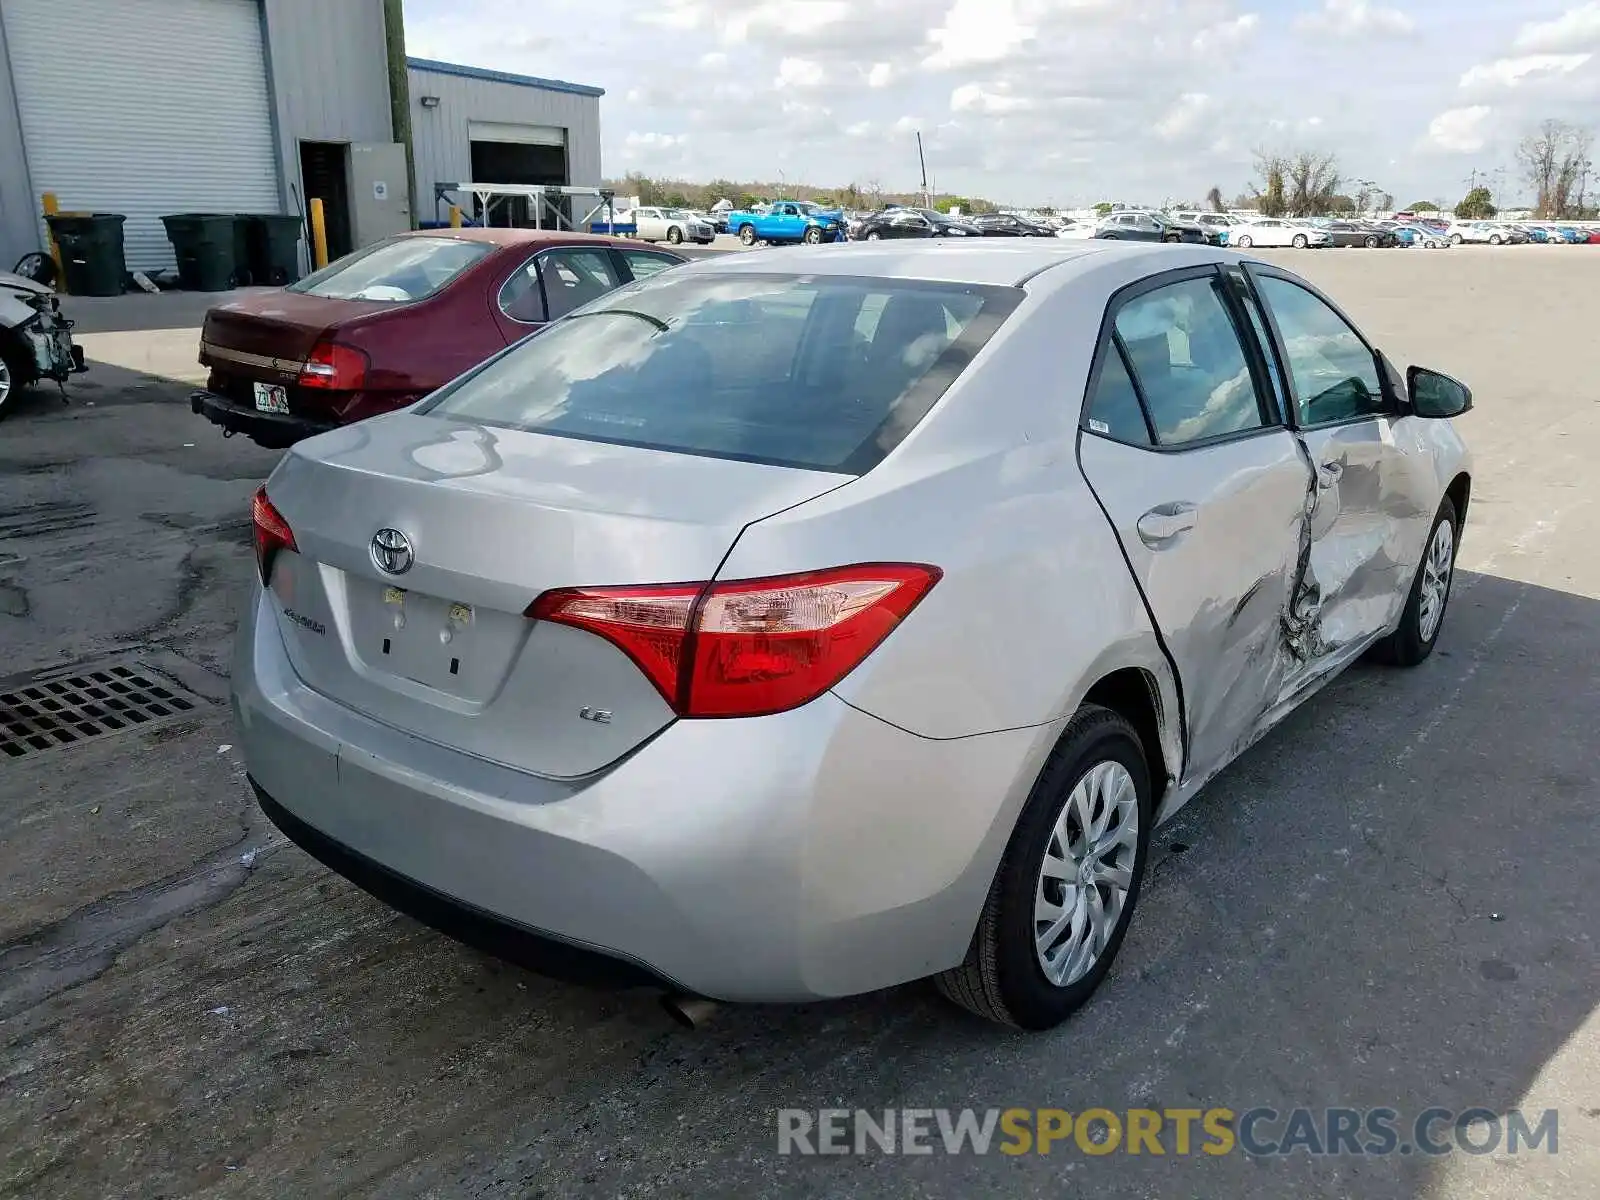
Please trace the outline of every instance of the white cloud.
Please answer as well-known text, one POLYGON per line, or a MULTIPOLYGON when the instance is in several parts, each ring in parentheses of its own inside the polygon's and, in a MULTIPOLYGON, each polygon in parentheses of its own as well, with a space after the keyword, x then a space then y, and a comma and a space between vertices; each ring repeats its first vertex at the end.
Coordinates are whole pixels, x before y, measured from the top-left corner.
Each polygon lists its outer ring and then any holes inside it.
POLYGON ((1155 132, 1164 140, 1171 141, 1183 138, 1194 132, 1213 104, 1212 98, 1208 93, 1196 92, 1182 95, 1174 105, 1166 111, 1156 123, 1155 132))
POLYGON ((1452 109, 1441 113, 1430 122, 1425 141, 1430 148, 1449 153, 1476 153, 1482 150, 1486 141, 1484 126, 1492 111, 1491 106, 1477 105, 1452 109))
POLYGON ((1519 31, 1511 45, 1514 50, 1528 54, 1541 53, 1558 54, 1600 48, 1600 2, 1592 2, 1569 10, 1553 20, 1526 24, 1519 31))
POLYGON ((826 81, 826 73, 821 64, 806 59, 795 57, 786 57, 780 63, 774 86, 779 89, 814 88, 822 86, 826 81))
POLYGON ((1193 50, 1198 54, 1206 54, 1239 46, 1259 29, 1260 19, 1256 13, 1246 13, 1227 21, 1201 29, 1192 39, 1193 50))
POLYGON ((1463 89, 1487 84, 1511 89, 1531 77, 1570 74, 1590 61, 1592 55, 1587 53, 1561 55, 1545 54, 1503 59, 1487 64, 1475 66, 1461 76, 1460 85, 1463 89))
POLYGON ((699 61, 701 67, 709 69, 718 69, 727 67, 730 63, 727 54, 719 51, 712 51, 702 55, 699 61))
POLYGON ((890 62, 875 62, 868 71, 866 78, 869 87, 877 89, 889 86, 894 80, 897 73, 890 62))
POLYGON ((1015 0, 954 0, 941 26, 930 31, 927 38, 933 48, 924 60, 924 65, 931 69, 942 69, 1001 61, 1034 36, 1035 28, 1019 20, 1015 0))
POLYGON ((1323 9, 1298 18, 1296 25, 1307 32, 1343 38, 1352 38, 1379 35, 1397 36, 1415 33, 1416 25, 1414 19, 1399 9, 1384 7, 1366 0, 1325 0, 1323 9))
POLYGON ((1011 95, 1005 85, 997 85, 992 91, 977 83, 967 83, 951 91, 950 105, 952 112, 967 112, 991 114, 1018 112, 1032 107, 1032 102, 1026 98, 1011 95))

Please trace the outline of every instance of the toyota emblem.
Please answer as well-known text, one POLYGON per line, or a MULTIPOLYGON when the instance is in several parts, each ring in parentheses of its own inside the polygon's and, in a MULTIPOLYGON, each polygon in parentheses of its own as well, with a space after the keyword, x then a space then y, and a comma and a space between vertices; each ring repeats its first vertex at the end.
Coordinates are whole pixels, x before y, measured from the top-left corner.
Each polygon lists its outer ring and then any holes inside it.
POLYGON ((408 571, 414 563, 414 551, 409 538, 398 529, 384 528, 376 532, 371 541, 370 551, 373 562, 383 572, 393 575, 401 575, 408 571))

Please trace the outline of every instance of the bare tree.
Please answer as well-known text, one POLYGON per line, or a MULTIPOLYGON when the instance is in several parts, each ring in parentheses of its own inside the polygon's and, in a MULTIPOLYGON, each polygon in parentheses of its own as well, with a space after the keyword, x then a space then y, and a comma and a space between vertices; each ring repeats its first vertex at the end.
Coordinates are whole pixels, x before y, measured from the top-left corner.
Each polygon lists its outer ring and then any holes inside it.
POLYGON ((1589 155, 1593 142, 1592 133, 1559 120, 1546 120, 1537 132, 1524 138, 1517 149, 1517 158, 1536 201, 1536 216, 1543 218, 1567 218, 1582 204, 1581 196, 1590 168, 1589 155))
POLYGON ((1225 211, 1225 204, 1220 187, 1214 185, 1206 195, 1205 202, 1210 211, 1217 213, 1225 211))
POLYGON ((1337 194, 1340 177, 1336 158, 1332 155, 1303 151, 1297 153, 1288 161, 1286 175, 1288 212, 1290 216, 1302 217, 1318 215, 1328 212, 1333 206, 1333 197, 1337 194))
POLYGON ((1269 217, 1280 217, 1287 214, 1286 178, 1289 164, 1284 155, 1259 149, 1255 152, 1256 169, 1261 183, 1252 185, 1254 206, 1261 215, 1269 217))

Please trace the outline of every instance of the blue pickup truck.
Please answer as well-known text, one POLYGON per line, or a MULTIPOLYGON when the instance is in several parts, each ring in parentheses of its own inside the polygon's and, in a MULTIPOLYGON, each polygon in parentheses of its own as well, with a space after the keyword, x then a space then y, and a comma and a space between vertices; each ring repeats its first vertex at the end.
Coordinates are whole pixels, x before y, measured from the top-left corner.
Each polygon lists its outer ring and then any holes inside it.
POLYGON ((764 212, 736 211, 728 214, 727 232, 736 235, 746 247, 762 241, 772 244, 817 243, 844 240, 846 236, 843 215, 840 211, 824 209, 813 203, 802 201, 778 201, 768 206, 764 212))

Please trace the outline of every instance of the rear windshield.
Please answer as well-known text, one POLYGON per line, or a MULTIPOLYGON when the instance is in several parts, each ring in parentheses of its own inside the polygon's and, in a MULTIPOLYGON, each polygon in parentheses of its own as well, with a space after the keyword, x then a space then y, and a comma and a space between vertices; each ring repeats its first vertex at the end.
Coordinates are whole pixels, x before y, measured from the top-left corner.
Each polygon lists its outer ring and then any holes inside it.
POLYGON ((291 285, 288 290, 327 298, 404 302, 422 299, 441 289, 467 268, 489 254, 493 248, 489 243, 434 237, 406 237, 380 243, 341 259, 291 285))
POLYGON ((537 333, 437 394, 419 410, 471 421, 559 436, 858 475, 872 468, 917 424, 1021 299, 1020 289, 857 277, 724 274, 677 275, 667 272, 613 292, 537 333))

